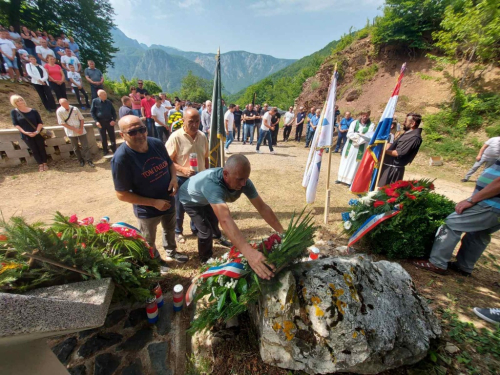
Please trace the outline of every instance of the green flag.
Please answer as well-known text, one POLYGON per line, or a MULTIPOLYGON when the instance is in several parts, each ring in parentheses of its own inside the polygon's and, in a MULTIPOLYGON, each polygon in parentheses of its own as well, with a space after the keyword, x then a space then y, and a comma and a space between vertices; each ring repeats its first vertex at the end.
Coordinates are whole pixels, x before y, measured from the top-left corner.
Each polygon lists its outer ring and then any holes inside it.
POLYGON ((212 103, 212 112, 209 143, 210 154, 209 158, 210 168, 221 167, 224 165, 223 155, 223 146, 226 136, 225 131, 221 89, 222 85, 221 80, 220 57, 220 50, 219 48, 216 58, 216 68, 214 80, 212 103))

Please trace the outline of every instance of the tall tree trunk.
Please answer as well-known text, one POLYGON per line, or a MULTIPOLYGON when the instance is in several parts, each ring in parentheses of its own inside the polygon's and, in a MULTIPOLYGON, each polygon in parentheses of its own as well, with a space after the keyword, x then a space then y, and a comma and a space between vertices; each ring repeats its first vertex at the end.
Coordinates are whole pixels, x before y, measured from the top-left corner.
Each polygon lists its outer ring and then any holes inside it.
POLYGON ((12 0, 9 2, 8 11, 8 19, 10 23, 10 25, 14 26, 15 30, 20 33, 20 14, 21 4, 22 4, 24 0, 12 0))

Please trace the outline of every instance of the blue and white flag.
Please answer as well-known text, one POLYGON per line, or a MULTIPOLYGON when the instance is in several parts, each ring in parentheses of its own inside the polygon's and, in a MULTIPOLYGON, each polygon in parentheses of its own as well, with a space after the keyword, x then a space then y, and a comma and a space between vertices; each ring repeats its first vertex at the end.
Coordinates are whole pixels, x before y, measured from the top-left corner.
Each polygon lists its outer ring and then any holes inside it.
POLYGON ((329 91, 328 97, 312 142, 304 175, 302 185, 306 190, 306 202, 309 204, 315 201, 316 194, 320 171, 323 153, 325 148, 331 148, 333 145, 333 137, 335 121, 335 112, 336 94, 338 74, 336 66, 335 68, 329 91))

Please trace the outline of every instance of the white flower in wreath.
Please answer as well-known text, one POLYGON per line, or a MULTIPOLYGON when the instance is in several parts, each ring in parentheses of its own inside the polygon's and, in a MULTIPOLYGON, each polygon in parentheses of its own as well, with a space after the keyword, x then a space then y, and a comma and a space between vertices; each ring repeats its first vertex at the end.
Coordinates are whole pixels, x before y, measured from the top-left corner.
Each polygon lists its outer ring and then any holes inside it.
POLYGON ((345 221, 344 223, 344 227, 347 231, 348 230, 352 227, 352 225, 351 221, 345 221))
POLYGON ((229 253, 227 252, 223 254, 221 258, 224 260, 227 260, 229 255, 229 253))
POLYGON ((350 219, 353 220, 356 218, 356 213, 353 209, 349 214, 350 219))
POLYGON ((215 287, 212 287, 212 295, 214 298, 218 298, 217 297, 215 293, 215 287))
POLYGON ((224 284, 224 278, 221 274, 218 278, 218 282, 220 286, 223 286, 224 284))
POLYGON ((363 197, 359 199, 359 202, 364 205, 368 205, 374 200, 374 196, 378 193, 377 191, 373 191, 371 192, 370 192, 363 197))

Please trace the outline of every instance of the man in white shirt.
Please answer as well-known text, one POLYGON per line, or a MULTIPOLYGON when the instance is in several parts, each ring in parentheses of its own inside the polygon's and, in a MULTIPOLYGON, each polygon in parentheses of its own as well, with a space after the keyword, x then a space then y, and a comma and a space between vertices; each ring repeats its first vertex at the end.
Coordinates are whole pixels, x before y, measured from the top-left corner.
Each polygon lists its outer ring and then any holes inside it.
POLYGON ((293 106, 290 106, 288 111, 285 113, 284 118, 284 133, 283 131, 284 142, 287 142, 292 129, 292 127, 295 117, 293 110, 293 106))
POLYGON ((80 96, 80 92, 82 93, 85 99, 86 105, 89 109, 91 106, 89 103, 88 96, 83 86, 81 76, 78 72, 75 71, 75 67, 73 65, 69 65, 68 79, 75 94, 78 102, 80 106, 82 109, 86 109, 86 107, 82 106, 82 104, 80 96))
POLYGON ((228 150, 229 145, 233 142, 234 138, 234 118, 235 104, 230 104, 229 107, 224 116, 224 120, 226 136, 227 139, 225 145, 225 153, 227 154, 231 154, 228 150))
POLYGON ((17 75, 19 82, 22 82, 18 67, 18 62, 16 56, 16 49, 14 43, 9 39, 10 35, 8 31, 4 30, 0 32, 0 51, 3 57, 3 60, 7 67, 9 76, 13 83, 15 78, 14 71, 17 75))
POLYGON ((87 139, 86 131, 84 127, 84 118, 78 108, 69 105, 68 99, 61 98, 58 103, 62 106, 56 111, 57 115, 58 123, 63 126, 66 134, 70 140, 81 167, 84 167, 86 162, 91 168, 95 167, 92 161, 87 139), (80 142, 82 150, 78 147, 80 142))
POLYGON ((151 116, 155 123, 157 138, 163 142, 167 141, 169 137, 169 133, 167 119, 167 110, 162 104, 162 98, 159 96, 155 96, 156 103, 151 108, 151 116), (164 134, 165 140, 163 137, 164 134))
POLYGON ((167 112, 168 111, 174 108, 173 107, 170 101, 166 98, 166 94, 165 93, 161 93, 160 96, 162 100, 162 101, 161 105, 166 108, 167 112))
POLYGON ((205 103, 205 109, 202 113, 201 119, 201 123, 202 125, 204 134, 208 137, 209 135, 211 123, 212 106, 212 102, 208 99, 205 103))
POLYGON ((54 51, 48 47, 47 41, 43 39, 40 41, 41 45, 40 46, 36 46, 35 50, 36 50, 37 55, 39 58, 43 63, 42 65, 48 63, 48 56, 50 55, 54 57, 56 57, 54 51))
POLYGON ((75 71, 79 73, 81 70, 81 64, 78 58, 72 54, 72 52, 70 48, 69 47, 65 49, 65 55, 61 57, 61 64, 64 69, 65 69, 66 73, 70 70, 68 66, 69 65, 73 65, 75 69, 75 71))
POLYGON ((273 107, 272 109, 265 113, 262 117, 262 122, 259 131, 259 135, 257 144, 256 149, 257 153, 263 153, 259 149, 262 142, 264 138, 267 138, 268 143, 271 155, 277 153, 273 150, 272 143, 272 139, 270 130, 274 130, 274 127, 272 125, 272 116, 277 112, 277 108, 273 107))
POLYGON ((467 182, 474 173, 484 164, 484 170, 495 164, 496 160, 500 158, 500 137, 493 137, 486 141, 480 150, 476 158, 476 162, 461 181, 462 182, 467 182))

